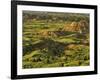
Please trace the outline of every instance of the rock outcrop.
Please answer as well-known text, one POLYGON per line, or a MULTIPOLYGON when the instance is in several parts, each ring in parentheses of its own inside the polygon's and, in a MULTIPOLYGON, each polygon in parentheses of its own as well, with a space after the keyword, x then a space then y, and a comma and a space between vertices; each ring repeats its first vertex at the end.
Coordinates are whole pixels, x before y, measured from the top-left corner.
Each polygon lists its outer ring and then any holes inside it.
POLYGON ((86 20, 82 20, 78 22, 73 21, 75 22, 73 22, 68 26, 64 25, 66 26, 61 30, 65 31, 69 31, 74 32, 84 33, 89 32, 89 26, 88 22, 84 21, 86 20))

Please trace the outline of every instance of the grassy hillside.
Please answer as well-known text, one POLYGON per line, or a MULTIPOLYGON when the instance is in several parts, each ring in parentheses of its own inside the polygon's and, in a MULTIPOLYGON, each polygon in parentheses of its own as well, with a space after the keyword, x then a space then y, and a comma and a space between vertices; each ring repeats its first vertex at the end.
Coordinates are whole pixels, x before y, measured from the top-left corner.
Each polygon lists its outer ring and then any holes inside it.
MULTIPOLYGON (((70 25, 73 21, 78 22, 84 19, 88 24, 89 22, 89 15, 87 14, 69 13, 61 13, 43 12, 37 12, 27 11, 23 11, 23 59, 22 64, 23 62, 23 67, 24 69, 31 68, 35 68, 52 67, 56 67, 81 66, 87 66, 90 64, 89 50, 90 50, 89 45, 89 31, 88 31, 84 33, 80 33, 76 31, 71 32, 71 31, 64 30, 65 26, 66 26, 69 28, 71 28, 70 25)), ((88 26, 89 28, 89 25, 88 26)))

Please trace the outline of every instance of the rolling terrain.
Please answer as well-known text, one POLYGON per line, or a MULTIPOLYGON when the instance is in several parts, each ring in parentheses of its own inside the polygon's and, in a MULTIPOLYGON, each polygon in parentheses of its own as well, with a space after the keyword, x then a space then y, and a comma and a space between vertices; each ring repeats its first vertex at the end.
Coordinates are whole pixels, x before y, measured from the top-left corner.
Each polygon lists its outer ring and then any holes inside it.
POLYGON ((90 50, 89 45, 89 15, 87 14, 69 13, 43 12, 37 12, 27 11, 23 11, 23 61, 22 61, 24 70, 25 69, 36 68, 54 67, 64 67, 81 66, 89 66, 90 62, 89 51, 90 50))

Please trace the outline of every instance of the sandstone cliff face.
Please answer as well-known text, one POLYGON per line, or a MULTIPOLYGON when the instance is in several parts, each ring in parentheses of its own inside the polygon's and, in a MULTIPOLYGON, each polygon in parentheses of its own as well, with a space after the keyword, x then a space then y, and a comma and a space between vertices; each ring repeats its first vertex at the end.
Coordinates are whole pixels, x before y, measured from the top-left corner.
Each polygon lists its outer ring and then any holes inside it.
POLYGON ((64 25, 66 26, 61 30, 66 31, 77 32, 81 33, 85 33, 89 32, 89 26, 88 22, 84 21, 86 20, 82 20, 78 22, 75 22, 75 21, 70 24, 69 26, 67 25, 68 26, 64 25))
POLYGON ((89 33, 89 25, 87 21, 83 20, 82 20, 78 22, 75 22, 75 21, 71 23, 67 23, 65 26, 65 27, 62 28, 62 29, 54 31, 46 30, 42 30, 38 32, 38 34, 45 37, 52 36, 52 37, 63 36, 67 35, 67 31, 71 32, 84 33, 89 33))

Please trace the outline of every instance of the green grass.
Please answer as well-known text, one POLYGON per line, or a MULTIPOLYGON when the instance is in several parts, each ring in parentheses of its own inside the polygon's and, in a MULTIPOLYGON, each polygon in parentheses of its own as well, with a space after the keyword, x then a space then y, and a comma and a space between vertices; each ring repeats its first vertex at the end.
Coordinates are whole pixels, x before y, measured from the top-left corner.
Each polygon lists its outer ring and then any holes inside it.
POLYGON ((69 38, 65 38, 61 39, 57 39, 56 41, 64 43, 74 43, 75 41, 73 39, 69 38))
POLYGON ((41 55, 41 54, 40 50, 36 50, 38 51, 33 51, 29 54, 26 54, 23 58, 23 60, 31 58, 31 57, 41 55))
MULTIPOLYGON (((89 66, 90 62, 90 50, 89 45, 84 44, 80 43, 87 40, 89 44, 89 33, 85 34, 80 34, 76 32, 73 32, 63 31, 63 29, 65 26, 69 26, 73 21, 74 19, 71 18, 75 18, 71 16, 67 21, 65 17, 65 19, 60 20, 60 19, 55 20, 57 21, 48 18, 49 16, 49 15, 45 17, 48 19, 42 19, 41 17, 37 19, 38 18, 29 19, 31 18, 29 18, 24 21, 23 19, 23 58, 22 64, 24 69, 36 68, 53 67, 61 67, 84 66, 89 66), (46 35, 41 34, 44 32, 48 32, 49 33, 46 35), (72 45, 70 44, 75 45, 69 48, 67 47, 70 45, 72 45), (52 36, 49 32, 50 31, 52 32, 52 36), (58 30, 58 34, 57 32, 58 30)), ((56 15, 51 15, 57 17, 63 16, 62 17, 64 18, 63 15, 58 16, 56 15)), ((77 17, 76 15, 75 19, 76 18, 81 19, 79 18, 83 16, 81 16, 77 17)), ((30 15, 32 15, 31 13, 30 15)), ((28 14, 27 16, 29 16, 28 14)))

